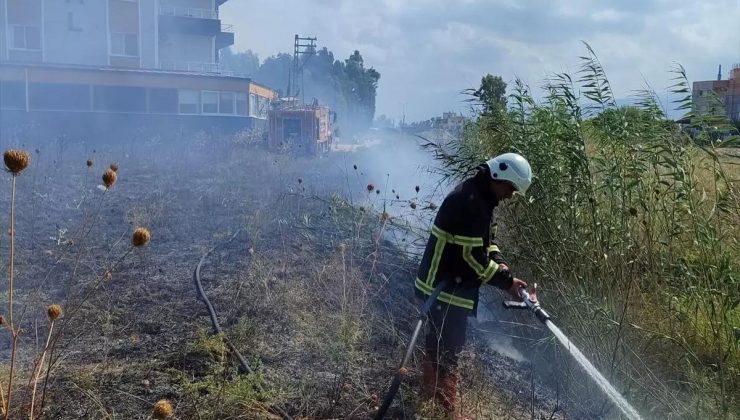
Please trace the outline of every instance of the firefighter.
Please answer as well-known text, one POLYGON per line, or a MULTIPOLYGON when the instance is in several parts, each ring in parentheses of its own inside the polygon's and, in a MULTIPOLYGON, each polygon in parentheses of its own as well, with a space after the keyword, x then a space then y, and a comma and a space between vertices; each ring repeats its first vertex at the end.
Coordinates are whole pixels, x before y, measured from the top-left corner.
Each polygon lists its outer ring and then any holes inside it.
POLYGON ((437 212, 415 282, 416 294, 423 298, 428 297, 440 281, 446 278, 447 284, 430 309, 424 357, 422 361, 423 385, 422 395, 425 400, 435 398, 446 411, 453 416, 457 408, 457 388, 459 381, 458 356, 465 343, 467 318, 476 314, 480 286, 486 284, 493 285, 509 292, 515 299, 519 299, 518 289, 527 286, 525 281, 513 277, 508 264, 493 239, 493 212, 498 204, 511 198, 515 192, 524 194, 530 186, 532 178, 531 168, 526 159, 516 153, 505 153, 487 161, 476 168, 477 172, 454 188, 446 197, 437 212))

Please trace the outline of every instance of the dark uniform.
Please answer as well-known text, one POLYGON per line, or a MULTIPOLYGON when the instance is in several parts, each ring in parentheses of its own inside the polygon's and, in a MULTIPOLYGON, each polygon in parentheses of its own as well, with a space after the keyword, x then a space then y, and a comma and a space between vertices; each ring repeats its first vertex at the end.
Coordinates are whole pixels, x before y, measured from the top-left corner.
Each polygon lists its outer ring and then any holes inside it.
POLYGON ((499 264, 506 263, 497 245, 493 242, 491 229, 494 209, 499 202, 490 189, 490 171, 486 165, 479 167, 476 175, 462 182, 445 198, 437 213, 415 282, 416 294, 423 298, 428 297, 440 281, 446 278, 447 284, 432 307, 429 317, 429 327, 426 337, 426 352, 423 366, 426 397, 437 396, 447 408, 454 409, 456 388, 459 377, 457 370, 458 355, 465 343, 467 317, 476 314, 480 285, 491 284, 503 289, 510 288, 513 280, 508 270, 498 271, 499 264))

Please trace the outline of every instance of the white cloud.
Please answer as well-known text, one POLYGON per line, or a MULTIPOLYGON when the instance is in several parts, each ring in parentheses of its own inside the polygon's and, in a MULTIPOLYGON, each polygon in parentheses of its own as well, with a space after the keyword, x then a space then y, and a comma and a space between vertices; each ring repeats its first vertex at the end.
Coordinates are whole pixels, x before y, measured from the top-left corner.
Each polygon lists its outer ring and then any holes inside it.
POLYGON ((591 19, 597 22, 619 22, 623 21, 628 17, 627 13, 619 11, 612 9, 603 9, 595 12, 591 14, 591 19))
POLYGON ((740 59, 740 3, 736 0, 695 1, 691 0, 577 0, 524 2, 512 0, 377 0, 371 1, 335 0, 288 0, 277 2, 269 0, 231 0, 222 7, 222 19, 235 25, 237 50, 253 49, 263 57, 292 49, 292 34, 317 35, 321 46, 327 46, 338 59, 344 59, 355 49, 361 50, 367 64, 382 73, 377 101, 379 112, 398 118, 402 110, 401 102, 407 102, 407 118, 424 119, 447 110, 466 110, 460 91, 478 84, 484 73, 500 74, 507 81, 519 76, 536 90, 548 73, 578 70, 578 57, 585 51, 580 41, 585 40, 595 49, 605 67, 617 96, 622 97, 643 86, 643 76, 659 91, 669 85, 669 70, 674 62, 683 63, 692 79, 714 78, 719 63, 727 69, 740 59))

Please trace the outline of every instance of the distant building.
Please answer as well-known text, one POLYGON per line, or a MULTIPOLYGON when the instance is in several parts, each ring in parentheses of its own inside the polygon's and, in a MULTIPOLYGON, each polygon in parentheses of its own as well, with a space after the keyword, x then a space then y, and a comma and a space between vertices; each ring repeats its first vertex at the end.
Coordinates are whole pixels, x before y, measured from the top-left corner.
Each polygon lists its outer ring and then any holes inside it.
POLYGON ((442 116, 437 122, 437 128, 445 130, 455 135, 459 135, 461 133, 464 126, 467 120, 464 116, 451 112, 445 112, 442 116))
POLYGON ((706 81, 698 81, 693 83, 692 91, 693 111, 699 114, 705 114, 711 112, 716 108, 713 99, 712 101, 713 94, 723 101, 725 113, 729 120, 736 122, 740 121, 740 64, 736 64, 730 72, 729 80, 722 80, 721 67, 716 80, 706 81))
POLYGON ((461 134, 466 123, 469 122, 469 119, 459 114, 452 112, 445 112, 439 117, 434 117, 428 120, 416 122, 409 125, 409 129, 416 131, 423 131, 436 129, 445 131, 450 134, 457 137, 461 134))
POLYGON ((265 124, 269 103, 277 93, 246 78, 233 77, 219 68, 219 50, 233 44, 235 34, 219 19, 219 7, 228 0, 0 0, 0 126, 45 122, 57 128, 66 124, 71 129, 83 123, 88 129, 116 124, 168 124, 191 127, 215 127, 231 131, 265 124))

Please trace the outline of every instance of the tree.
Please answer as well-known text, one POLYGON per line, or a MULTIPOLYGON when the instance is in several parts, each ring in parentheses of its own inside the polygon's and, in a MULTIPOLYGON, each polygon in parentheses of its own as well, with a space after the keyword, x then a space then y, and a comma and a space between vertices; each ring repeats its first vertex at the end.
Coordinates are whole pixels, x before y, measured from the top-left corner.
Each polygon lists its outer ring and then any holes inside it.
POLYGON ((288 81, 293 59, 291 55, 286 53, 279 53, 278 55, 269 57, 266 59, 252 78, 256 82, 270 87, 283 93, 287 93, 288 81))
POLYGON ((242 52, 234 53, 231 48, 227 48, 220 51, 220 67, 225 70, 234 72, 236 75, 246 77, 252 77, 260 68, 260 61, 258 55, 250 50, 242 52))
POLYGON ((495 76, 488 74, 482 78, 480 87, 477 89, 467 89, 466 92, 473 96, 473 100, 481 105, 483 115, 494 115, 506 110, 506 84, 500 76, 495 76))
MULTIPOLYGON (((337 113, 339 122, 345 133, 368 128, 372 123, 375 112, 375 99, 380 73, 373 68, 365 68, 364 60, 359 51, 355 51, 344 61, 336 60, 332 52, 324 47, 302 56, 299 65, 303 72, 302 83, 299 83, 303 91, 290 93, 311 102, 315 97, 321 103, 327 105, 337 113)), ((250 51, 235 54, 229 50, 224 50, 222 61, 224 69, 246 74, 256 82, 270 87, 283 93, 287 93, 288 78, 293 65, 293 55, 282 53, 266 58, 260 67, 258 57, 250 51), (257 67, 247 72, 239 69, 252 69, 256 62, 257 67)))

